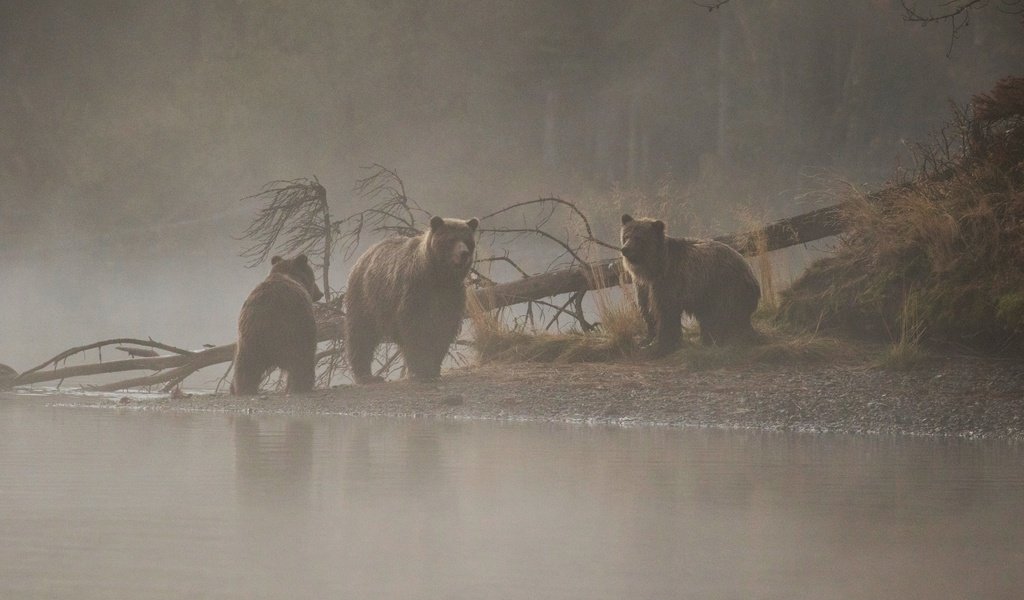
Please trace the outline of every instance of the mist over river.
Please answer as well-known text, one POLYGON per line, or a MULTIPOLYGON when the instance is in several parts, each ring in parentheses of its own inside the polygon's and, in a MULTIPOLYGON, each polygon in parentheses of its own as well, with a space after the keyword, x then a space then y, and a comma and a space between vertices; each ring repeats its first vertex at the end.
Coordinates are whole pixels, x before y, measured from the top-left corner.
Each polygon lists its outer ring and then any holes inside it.
POLYGON ((555 424, 103 409, 48 406, 38 397, 8 397, 0 407, 0 598, 295 598, 299 597, 464 598, 1011 598, 1024 586, 1024 469, 1024 451, 1013 442, 639 427, 632 428, 555 424))

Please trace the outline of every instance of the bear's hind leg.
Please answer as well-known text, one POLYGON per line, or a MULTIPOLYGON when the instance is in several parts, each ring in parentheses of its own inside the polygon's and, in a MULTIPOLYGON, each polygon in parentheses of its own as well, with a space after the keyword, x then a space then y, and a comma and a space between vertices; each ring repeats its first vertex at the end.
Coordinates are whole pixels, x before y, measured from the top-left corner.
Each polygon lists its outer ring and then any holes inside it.
POLYGON ((264 362, 244 352, 239 352, 235 357, 233 381, 231 387, 232 394, 237 395, 254 395, 258 393, 260 384, 267 369, 267 367, 264 362))
POLYGON ((717 311, 717 313, 707 314, 697 317, 700 327, 702 344, 710 346, 737 343, 752 339, 754 331, 751 325, 749 317, 744 318, 731 314, 726 311, 717 311))
POLYGON ((287 376, 286 392, 291 393, 306 393, 312 391, 315 386, 315 352, 302 352, 300 356, 296 356, 286 368, 287 376))
POLYGON ((410 343, 406 343, 401 346, 402 354, 405 362, 406 374, 407 379, 414 381, 432 381, 437 379, 439 375, 439 361, 437 368, 432 367, 433 361, 431 358, 429 349, 422 344, 410 343))

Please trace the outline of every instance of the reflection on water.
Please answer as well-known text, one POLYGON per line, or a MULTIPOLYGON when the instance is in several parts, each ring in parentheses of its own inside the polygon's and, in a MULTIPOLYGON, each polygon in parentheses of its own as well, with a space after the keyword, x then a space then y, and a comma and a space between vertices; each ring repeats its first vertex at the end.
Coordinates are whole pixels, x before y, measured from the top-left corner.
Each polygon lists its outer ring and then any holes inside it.
POLYGON ((1024 450, 1006 443, 780 434, 740 431, 595 428, 585 426, 95 410, 44 407, 35 399, 0 403, 0 598, 700 598, 1011 598, 1024 586, 1024 450))

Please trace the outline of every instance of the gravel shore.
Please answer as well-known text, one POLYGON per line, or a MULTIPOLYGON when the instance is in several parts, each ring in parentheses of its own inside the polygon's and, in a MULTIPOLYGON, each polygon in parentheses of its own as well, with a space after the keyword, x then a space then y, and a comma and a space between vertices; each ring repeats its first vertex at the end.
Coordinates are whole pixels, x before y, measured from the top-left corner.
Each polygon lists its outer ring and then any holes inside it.
POLYGON ((48 404, 172 410, 205 410, 303 414, 331 414, 481 419, 557 421, 629 425, 733 427, 799 431, 950 436, 974 438, 1024 439, 1024 364, 1017 360, 950 357, 934 359, 927 365, 909 372, 886 371, 866 364, 762 365, 693 371, 669 364, 524 364, 469 367, 448 371, 436 385, 399 382, 373 386, 343 386, 302 396, 270 394, 240 399, 226 395, 191 395, 181 398, 134 396, 49 395, 39 398, 48 404))

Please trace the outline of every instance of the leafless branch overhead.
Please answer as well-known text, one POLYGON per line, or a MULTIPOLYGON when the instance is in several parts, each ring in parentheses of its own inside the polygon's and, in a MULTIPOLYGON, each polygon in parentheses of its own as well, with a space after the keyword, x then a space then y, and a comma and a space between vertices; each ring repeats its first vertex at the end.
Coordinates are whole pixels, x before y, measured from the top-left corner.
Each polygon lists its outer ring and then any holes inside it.
MULTIPOLYGON (((923 10, 918 8, 918 4, 913 1, 901 0, 904 20, 925 25, 933 23, 947 23, 950 28, 950 42, 945 56, 949 57, 961 31, 969 25, 972 12, 982 9, 991 4, 991 0, 948 0, 939 4, 937 10, 923 10)), ((1024 13, 1024 0, 999 0, 998 4, 1002 12, 1019 15, 1024 13)))

